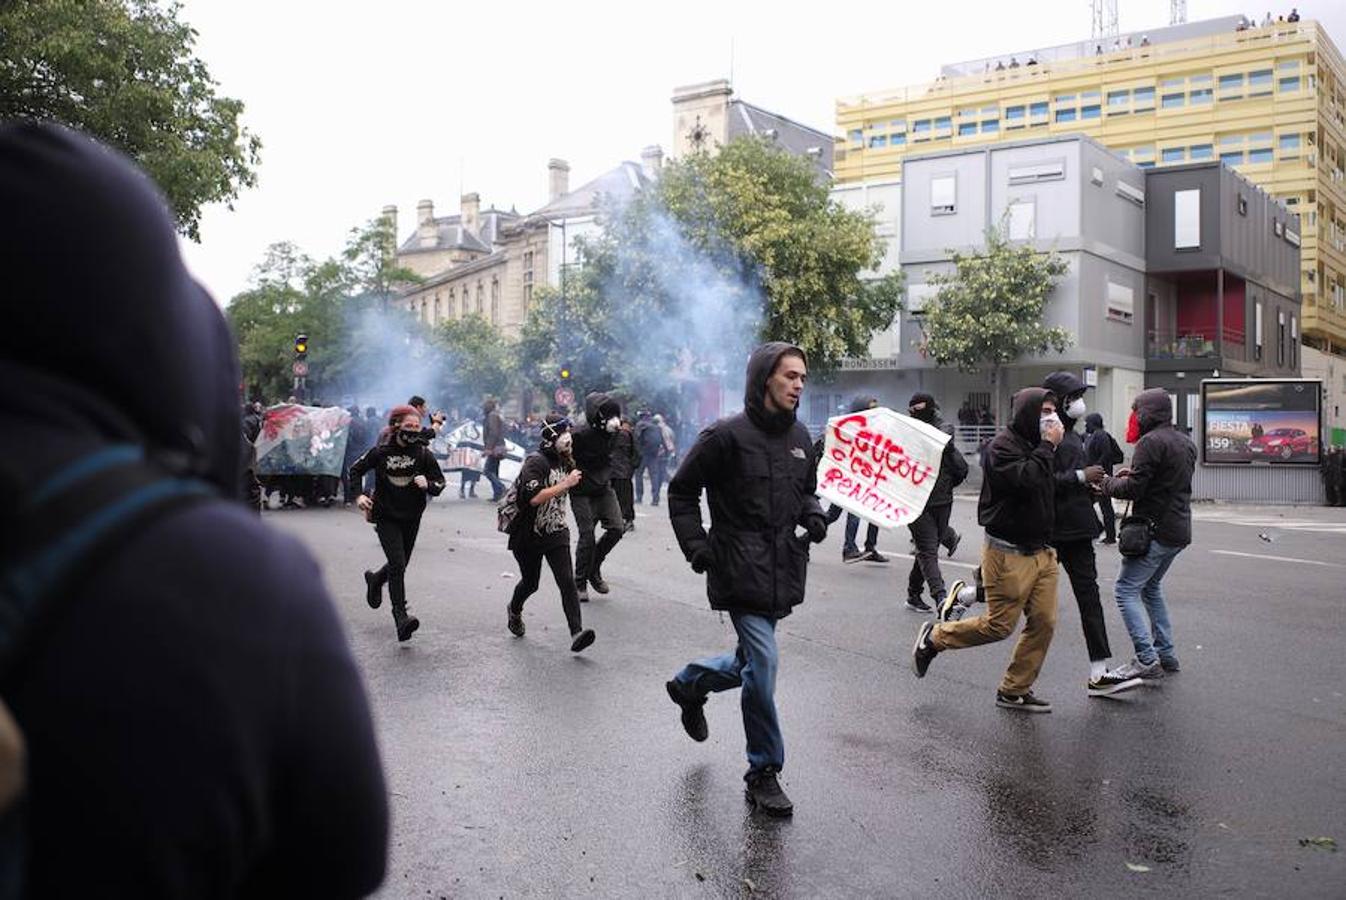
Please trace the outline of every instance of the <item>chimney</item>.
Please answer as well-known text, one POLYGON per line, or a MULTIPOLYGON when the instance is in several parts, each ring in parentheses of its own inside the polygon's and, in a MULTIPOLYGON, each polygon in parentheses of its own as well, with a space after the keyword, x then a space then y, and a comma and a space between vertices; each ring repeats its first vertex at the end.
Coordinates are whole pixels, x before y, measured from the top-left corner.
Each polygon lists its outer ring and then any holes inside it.
POLYGON ((569 165, 564 160, 552 158, 548 163, 549 181, 549 202, 554 201, 569 192, 569 165))
POLYGON ((478 235, 480 201, 479 194, 474 192, 462 195, 460 199, 460 211, 462 227, 474 237, 478 235))
POLYGON ((394 205, 386 205, 382 211, 382 219, 387 225, 389 232, 389 239, 391 246, 384 250, 390 257, 395 255, 398 247, 398 208, 394 205))
POLYGON ((429 199, 423 199, 417 203, 417 239, 420 247, 432 247, 437 243, 438 231, 434 221, 433 201, 429 199))
POLYGON ((661 171, 663 159, 663 152, 661 147, 657 145, 652 145, 643 149, 641 153, 641 164, 644 174, 651 179, 656 179, 661 171))

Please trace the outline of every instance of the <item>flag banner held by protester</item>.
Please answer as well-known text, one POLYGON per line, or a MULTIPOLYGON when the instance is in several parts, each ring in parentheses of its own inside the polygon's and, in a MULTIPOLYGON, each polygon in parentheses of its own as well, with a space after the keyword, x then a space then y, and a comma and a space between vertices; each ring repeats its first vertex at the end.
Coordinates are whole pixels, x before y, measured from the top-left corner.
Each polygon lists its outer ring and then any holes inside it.
POLYGON ((258 475, 284 475, 341 476, 351 417, 348 411, 339 407, 313 407, 294 404, 282 404, 267 408, 256 442, 258 475))
MULTIPOLYGON (((440 434, 431 444, 431 449, 441 461, 441 467, 446 472, 458 472, 467 471, 480 473, 483 469, 486 459, 484 452, 483 433, 479 423, 468 420, 452 430, 440 434)), ((516 478, 522 462, 527 454, 522 447, 513 442, 505 440, 506 455, 501 461, 499 477, 508 482, 516 478)))
POLYGON ((938 428, 883 406, 831 418, 827 424, 823 452, 817 471, 818 493, 820 497, 868 521, 889 529, 907 525, 923 512, 939 474, 944 446, 951 438, 938 428))

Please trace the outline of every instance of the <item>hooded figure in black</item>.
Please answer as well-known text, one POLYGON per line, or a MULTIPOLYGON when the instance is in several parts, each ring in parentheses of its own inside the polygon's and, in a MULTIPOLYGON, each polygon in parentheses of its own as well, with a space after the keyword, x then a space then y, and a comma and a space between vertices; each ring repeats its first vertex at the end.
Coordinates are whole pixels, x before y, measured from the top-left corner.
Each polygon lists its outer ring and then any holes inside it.
MULTIPOLYGON (((1100 466, 1107 476, 1112 476, 1115 466, 1123 461, 1124 457, 1120 447, 1110 433, 1105 429, 1102 415, 1096 412, 1086 414, 1086 437, 1084 441, 1086 466, 1100 466)), ((1105 535, 1102 544, 1116 544, 1115 512, 1111 499, 1104 493, 1100 493, 1096 498, 1102 517, 1105 535)))
MULTIPOLYGON (((944 445, 939 474, 923 513, 908 526, 915 549, 913 564, 909 574, 907 607, 927 613, 932 609, 922 598, 923 587, 928 584, 933 604, 938 608, 946 599, 946 590, 937 555, 944 535, 949 531, 954 489, 966 479, 969 469, 967 462, 957 448, 955 440, 951 439, 944 445)), ((928 393, 918 392, 909 400, 908 415, 942 430, 946 430, 939 414, 939 407, 934 397, 928 393)))
POLYGON ((1013 396, 1011 427, 998 433, 983 453, 983 481, 977 516, 987 535, 980 568, 987 607, 985 615, 921 625, 913 651, 913 670, 921 678, 940 651, 965 648, 1003 640, 1012 634, 1022 614, 1027 618, 1024 630, 1015 646, 1009 666, 997 690, 996 705, 1029 712, 1050 712, 1050 704, 1031 693, 1054 633, 1058 571, 1055 552, 1048 546, 1054 523, 1054 453, 1064 434, 1053 393, 1040 388, 1025 388, 1013 396))
POLYGON ((695 573, 706 573, 710 607, 729 612, 739 641, 735 652, 688 664, 667 686, 671 698, 682 707, 684 729, 698 742, 708 736, 703 707, 708 693, 741 687, 749 766, 747 777, 749 799, 770 815, 789 815, 792 808, 775 778, 784 763, 784 746, 773 701, 778 658, 774 626, 804 599, 809 540, 819 542, 826 537, 826 521, 815 492, 817 463, 807 429, 794 418, 806 374, 806 361, 801 349, 775 341, 755 349, 748 362, 744 411, 714 423, 702 432, 668 487, 668 506, 674 532, 695 573), (703 491, 708 495, 711 523, 708 532, 703 525, 700 502, 703 491), (807 539, 795 534, 799 527, 807 529, 807 539))
POLYGON ((510 529, 508 545, 520 568, 520 579, 507 606, 507 628, 517 637, 524 636, 523 608, 526 601, 539 587, 542 561, 547 561, 557 585, 572 641, 571 650, 578 653, 594 642, 594 631, 582 627, 581 610, 570 560, 570 534, 567 522, 567 496, 581 481, 581 473, 574 468, 573 441, 569 419, 551 413, 544 421, 537 451, 528 455, 515 482, 518 515, 510 529))
POLYGON ((1085 400, 1086 384, 1077 376, 1065 370, 1048 375, 1043 386, 1059 398, 1058 411, 1064 430, 1064 435, 1054 454, 1055 506, 1051 544, 1067 574, 1078 606, 1090 664, 1090 674, 1086 689, 1090 696, 1104 696, 1139 686, 1139 680, 1119 679, 1109 673, 1107 664, 1111 654, 1099 593, 1094 542, 1102 530, 1094 510, 1095 486, 1106 476, 1101 466, 1088 466, 1083 440, 1074 427, 1087 411, 1085 400))
POLYGON ((602 563, 624 534, 625 524, 617 496, 610 483, 613 447, 620 428, 620 405, 605 394, 594 391, 586 397, 586 423, 573 430, 573 451, 575 464, 581 473, 581 480, 571 493, 571 503, 578 532, 575 560, 575 581, 581 602, 589 601, 587 588, 591 584, 598 593, 607 594, 610 590, 601 573, 602 563), (605 532, 595 541, 596 526, 600 521, 605 532))
POLYGON ((18 476, 12 511, 35 486, 74 472, 79 461, 115 445, 136 448, 166 472, 200 479, 219 493, 216 499, 169 511, 125 537, 114 555, 75 575, 45 624, 0 687, 28 739, 27 896, 76 897, 365 896, 383 880, 388 830, 385 786, 362 683, 317 565, 302 543, 267 527, 237 500, 241 466, 237 359, 221 310, 185 271, 166 205, 151 183, 123 157, 75 132, 52 126, 0 126, 0 255, 8 280, 0 342, 0 467, 18 476), (72 240, 71 222, 85 230, 72 240))

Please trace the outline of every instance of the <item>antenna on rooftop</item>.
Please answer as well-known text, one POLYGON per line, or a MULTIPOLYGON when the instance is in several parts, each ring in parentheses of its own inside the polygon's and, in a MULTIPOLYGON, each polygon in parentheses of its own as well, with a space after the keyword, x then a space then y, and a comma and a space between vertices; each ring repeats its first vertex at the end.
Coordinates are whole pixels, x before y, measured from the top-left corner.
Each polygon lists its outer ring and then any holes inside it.
POLYGON ((1170 0, 1170 25, 1177 25, 1187 23, 1187 4, 1186 0, 1170 0))
POLYGON ((1117 37, 1119 33, 1118 12, 1118 0, 1091 0, 1091 17, 1092 21, 1091 38, 1096 41, 1117 37))

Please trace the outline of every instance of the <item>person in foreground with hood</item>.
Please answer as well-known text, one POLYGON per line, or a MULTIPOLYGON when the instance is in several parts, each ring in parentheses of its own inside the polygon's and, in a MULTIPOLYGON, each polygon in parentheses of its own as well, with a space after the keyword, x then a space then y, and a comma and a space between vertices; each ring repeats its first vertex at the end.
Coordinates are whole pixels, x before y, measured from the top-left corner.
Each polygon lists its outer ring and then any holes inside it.
POLYGON ((225 318, 183 266, 167 205, 148 179, 124 157, 78 133, 53 125, 0 125, 0 255, 8 278, 0 343, 0 469, 20 476, 0 521, 37 501, 36 486, 73 477, 97 455, 120 450, 165 473, 207 487, 198 503, 165 511, 121 535, 114 552, 87 560, 49 601, 50 614, 0 679, 0 691, 28 740, 25 897, 365 896, 384 879, 388 833, 387 795, 363 683, 316 562, 301 542, 271 529, 240 503, 239 367, 225 318), (72 221, 90 230, 72 240, 72 221))
POLYGON ((1057 558, 1049 543, 1054 523, 1054 455, 1065 434, 1053 394, 1042 388, 1024 388, 1013 396, 1011 427, 998 433, 983 454, 983 482, 978 505, 978 520, 985 530, 986 539, 980 567, 987 606, 986 614, 951 622, 926 622, 920 627, 913 650, 913 672, 923 678, 933 658, 942 651, 960 649, 1003 640, 1012 634, 1022 613, 1026 619, 1025 629, 1016 644, 1008 668, 996 692, 996 706, 1030 712, 1051 712, 1051 705, 1031 692, 1050 645, 1056 620, 1057 558))
POLYGON ((573 430, 573 453, 576 467, 581 471, 581 480, 571 493, 571 503, 578 532, 574 569, 577 592, 581 602, 589 602, 587 586, 592 585, 599 594, 607 594, 611 590, 601 574, 602 564, 625 533, 625 523, 617 496, 611 484, 612 452, 620 427, 620 405, 605 394, 594 391, 586 397, 586 424, 573 430), (595 541, 596 525, 601 522, 604 530, 602 537, 595 541))
POLYGON ((1094 493, 1106 475, 1101 466, 1087 464, 1083 442, 1074 426, 1087 411, 1085 400, 1086 384, 1077 376, 1065 370, 1048 375, 1042 386, 1060 398, 1059 413, 1065 433, 1054 454, 1055 514, 1051 543, 1069 579, 1078 607, 1090 665, 1086 691, 1091 698, 1107 696, 1140 686, 1139 678, 1124 678, 1109 670, 1110 648, 1099 592, 1094 543, 1101 529, 1094 507, 1094 493))
MULTIPOLYGON (((1115 466, 1123 461, 1124 455, 1111 434, 1105 429, 1102 415, 1093 411, 1085 417, 1086 427, 1086 437, 1084 442, 1086 466, 1099 466, 1106 476, 1112 476, 1115 466)), ((1095 498, 1099 506, 1102 517, 1105 536, 1101 543, 1111 545, 1116 544, 1116 529, 1115 512, 1111 499, 1100 491, 1095 498)))
POLYGON ((556 582, 572 640, 571 650, 578 653, 594 643, 595 635, 591 629, 584 629, 570 556, 570 534, 567 522, 567 494, 581 482, 581 474, 574 466, 569 419, 557 414, 549 414, 544 421, 538 449, 524 460, 516 482, 518 515, 510 531, 508 545, 519 566, 520 579, 507 606, 507 628, 515 637, 523 637, 526 631, 522 616, 525 601, 539 588, 542 561, 546 560, 556 582))
POLYGON ((438 496, 445 488, 445 480, 437 460, 429 447, 418 410, 410 405, 399 405, 390 410, 388 426, 391 430, 388 440, 369 450, 351 465, 349 477, 353 483, 362 484, 366 471, 375 473, 374 497, 362 492, 355 502, 373 524, 387 562, 377 571, 364 571, 368 606, 377 610, 382 604, 382 590, 385 584, 389 587, 392 615, 398 640, 406 642, 419 627, 419 620, 408 612, 405 588, 405 574, 417 537, 428 496, 438 496))
POLYGON ((1149 551, 1144 557, 1124 557, 1115 585, 1116 601, 1133 642, 1136 657, 1118 670, 1117 675, 1155 681, 1180 670, 1161 582, 1179 553, 1192 542, 1191 485, 1196 459, 1196 444, 1172 426, 1172 401, 1164 389, 1149 389, 1137 395, 1132 405, 1139 435, 1131 465, 1103 482, 1103 491, 1111 497, 1133 502, 1133 515, 1147 517, 1152 524, 1149 551))
MULTIPOLYGON (((907 608, 928 613, 933 609, 922 598, 923 586, 928 585, 934 609, 944 606, 947 595, 938 560, 942 537, 950 531, 949 522, 952 510, 954 489, 966 479, 969 469, 967 462, 951 438, 944 446, 939 474, 922 514, 908 526, 915 549, 913 564, 909 574, 907 608)), ((908 412, 910 416, 937 428, 943 428, 937 402, 931 394, 919 392, 910 397, 908 412)))
POLYGON ((791 816, 793 807, 777 781, 784 764, 784 745, 774 701, 778 657, 775 624, 804 599, 809 540, 817 544, 826 538, 827 524, 816 494, 816 461, 807 429, 796 421, 796 410, 808 372, 803 350, 783 342, 770 342, 755 349, 748 361, 744 412, 717 421, 702 432, 669 485, 668 506, 674 533, 694 572, 706 574, 710 607, 729 613, 739 643, 734 652, 689 663, 665 687, 681 711, 682 726, 693 740, 706 741, 708 730, 703 708, 709 693, 739 688, 747 747, 746 797, 755 807, 772 816, 791 816), (707 493, 712 525, 707 533, 701 517, 701 492, 707 493), (801 525, 807 532, 806 540, 795 534, 801 525))

